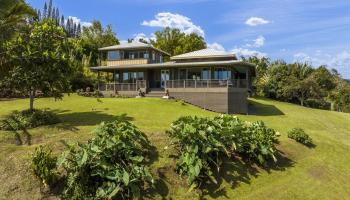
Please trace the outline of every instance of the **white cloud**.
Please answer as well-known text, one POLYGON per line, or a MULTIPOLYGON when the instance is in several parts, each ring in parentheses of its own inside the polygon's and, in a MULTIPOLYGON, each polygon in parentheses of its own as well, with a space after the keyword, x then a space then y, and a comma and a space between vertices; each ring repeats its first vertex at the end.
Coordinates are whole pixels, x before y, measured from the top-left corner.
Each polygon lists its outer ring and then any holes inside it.
POLYGON ((225 49, 221 44, 214 42, 215 43, 207 44, 208 48, 217 50, 218 51, 225 51, 225 49))
POLYGON ((265 38, 264 37, 260 35, 261 36, 259 36, 255 39, 253 40, 253 44, 247 44, 244 46, 249 47, 253 47, 258 48, 264 46, 265 42, 265 38))
POLYGON ((333 54, 323 53, 324 52, 317 50, 319 51, 315 51, 315 53, 311 54, 312 55, 302 52, 301 52, 294 54, 294 61, 297 62, 307 62, 314 66, 316 66, 327 65, 328 67, 337 69, 340 73, 346 77, 350 77, 350 51, 344 51, 337 53, 333 54))
POLYGON ((242 48, 235 48, 230 51, 238 56, 249 57, 255 56, 259 58, 266 57, 267 57, 267 54, 259 51, 253 50, 242 48))
POLYGON ((175 14, 168 12, 162 12, 155 15, 155 19, 148 21, 142 21, 141 25, 153 27, 161 27, 166 28, 164 27, 176 28, 185 33, 185 34, 196 33, 199 35, 204 37, 205 34, 203 29, 201 27, 194 24, 193 23, 190 18, 187 17, 179 14, 175 14))
POLYGON ((151 40, 155 41, 156 39, 155 35, 154 34, 153 32, 150 36, 145 35, 147 34, 141 33, 137 33, 139 34, 134 34, 133 37, 135 41, 139 41, 141 39, 146 40, 144 41, 150 42, 151 40))
POLYGON ((245 24, 249 25, 250 26, 254 26, 266 24, 270 23, 270 21, 264 19, 259 17, 250 17, 250 18, 246 20, 245 24))
POLYGON ((81 21, 82 20, 77 17, 71 16, 69 16, 68 19, 72 19, 74 23, 78 24, 79 23, 80 23, 82 27, 87 27, 92 26, 92 23, 91 22, 81 21))

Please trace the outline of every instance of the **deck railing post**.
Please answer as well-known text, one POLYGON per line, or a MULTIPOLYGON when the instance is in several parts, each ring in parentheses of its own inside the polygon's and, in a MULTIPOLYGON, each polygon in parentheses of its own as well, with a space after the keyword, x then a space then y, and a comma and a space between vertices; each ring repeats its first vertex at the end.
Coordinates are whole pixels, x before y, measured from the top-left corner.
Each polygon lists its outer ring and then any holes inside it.
POLYGON ((197 83, 196 78, 194 81, 195 85, 194 83, 196 89, 197 87, 197 83))
POLYGON ((186 80, 184 80, 183 85, 184 88, 186 88, 186 80))

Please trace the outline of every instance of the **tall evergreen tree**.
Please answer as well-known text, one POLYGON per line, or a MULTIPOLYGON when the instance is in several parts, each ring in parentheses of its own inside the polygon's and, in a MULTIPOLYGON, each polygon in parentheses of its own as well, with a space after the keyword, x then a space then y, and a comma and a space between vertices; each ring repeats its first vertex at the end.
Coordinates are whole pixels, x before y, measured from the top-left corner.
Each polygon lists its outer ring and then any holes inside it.
POLYGON ((47 7, 47 3, 45 2, 42 15, 42 19, 46 19, 47 17, 47 10, 48 12, 47 7))
POLYGON ((42 19, 42 17, 40 9, 38 9, 37 13, 37 17, 38 21, 41 21, 42 19))
POLYGON ((60 24, 61 22, 60 26, 64 28, 65 28, 65 19, 63 14, 61 17, 60 24))
POLYGON ((52 18, 53 11, 52 6, 52 0, 50 0, 49 3, 48 7, 48 11, 47 18, 52 18))
POLYGON ((81 36, 81 25, 82 24, 78 23, 77 30, 77 35, 76 33, 77 37, 79 37, 81 36))
POLYGON ((72 37, 76 37, 77 35, 76 36, 77 30, 77 24, 73 22, 74 24, 73 26, 73 30, 72 37))
POLYGON ((60 9, 56 8, 55 15, 56 16, 55 20, 57 25, 60 25, 60 15, 59 10, 60 9))

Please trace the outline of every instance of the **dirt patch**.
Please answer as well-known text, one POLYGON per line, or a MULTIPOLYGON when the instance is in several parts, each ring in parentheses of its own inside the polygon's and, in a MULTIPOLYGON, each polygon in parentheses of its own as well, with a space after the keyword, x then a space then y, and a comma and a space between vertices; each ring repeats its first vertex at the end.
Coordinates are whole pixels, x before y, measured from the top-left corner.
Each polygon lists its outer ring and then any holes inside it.
POLYGON ((330 180, 329 179, 327 170, 325 166, 314 166, 308 169, 308 175, 313 178, 317 180, 324 181, 330 180))

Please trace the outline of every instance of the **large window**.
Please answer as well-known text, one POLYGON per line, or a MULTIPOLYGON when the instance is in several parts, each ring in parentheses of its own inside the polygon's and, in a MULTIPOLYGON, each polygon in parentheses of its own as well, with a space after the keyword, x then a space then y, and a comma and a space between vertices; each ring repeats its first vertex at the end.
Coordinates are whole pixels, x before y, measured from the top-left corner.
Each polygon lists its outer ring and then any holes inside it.
POLYGON ((201 75, 201 79, 206 80, 210 79, 210 69, 208 68, 203 68, 202 71, 201 75))
POLYGON ((123 52, 117 51, 108 51, 108 55, 107 56, 108 60, 120 60, 123 56, 123 52))
POLYGON ((231 73, 228 69, 227 71, 227 68, 221 67, 217 67, 219 68, 215 68, 214 75, 214 79, 220 80, 224 80, 231 79, 231 73))
POLYGON ((201 68, 189 68, 187 74, 187 79, 190 79, 197 80, 201 79, 201 68))
POLYGON ((126 83, 135 83, 137 79, 138 80, 144 80, 144 72, 123 72, 123 82, 126 83))
POLYGON ((179 79, 182 80, 186 79, 187 75, 187 69, 180 69, 179 72, 179 79))

